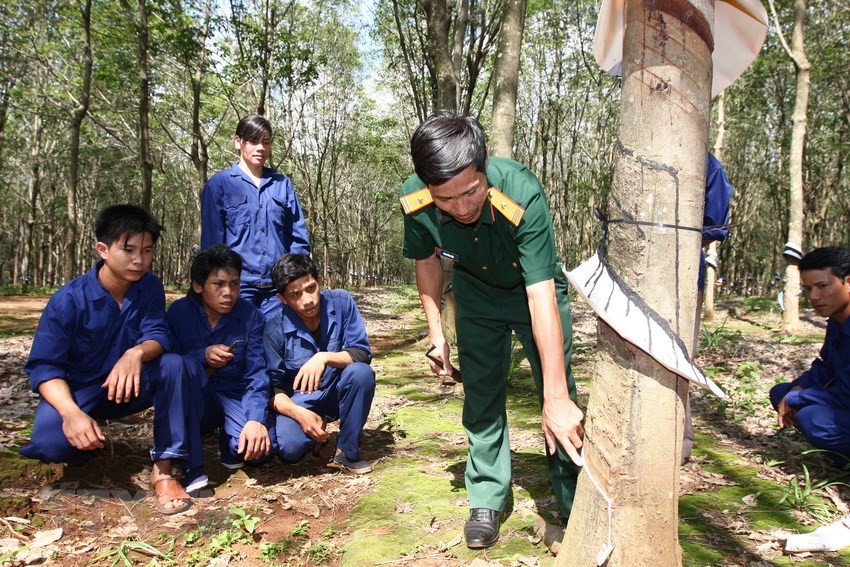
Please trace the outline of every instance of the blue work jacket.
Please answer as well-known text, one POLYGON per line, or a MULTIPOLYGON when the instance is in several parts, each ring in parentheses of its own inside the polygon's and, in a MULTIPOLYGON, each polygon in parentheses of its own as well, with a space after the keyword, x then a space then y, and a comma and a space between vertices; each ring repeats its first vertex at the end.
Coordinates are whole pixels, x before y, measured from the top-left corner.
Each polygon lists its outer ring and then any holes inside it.
MULTIPOLYGON (((304 323, 293 310, 286 306, 265 325, 265 351, 273 386, 282 390, 289 395, 293 394, 293 382, 300 368, 313 356, 319 352, 340 352, 350 348, 362 349, 368 353, 371 361, 371 352, 362 317, 351 295, 345 290, 336 289, 320 291, 320 327, 321 339, 317 342, 304 323)), ((327 366, 321 380, 319 390, 326 385, 331 375, 336 369, 327 366)))
POLYGON ((729 211, 733 188, 727 177, 721 164, 712 154, 708 152, 703 226, 702 231, 704 241, 724 241, 728 234, 729 211))
POLYGON ((827 324, 826 336, 818 358, 813 361, 811 368, 802 374, 792 382, 792 387, 800 386, 805 389, 789 391, 785 399, 789 407, 797 409, 811 405, 826 405, 850 410, 850 317, 841 325, 831 317, 827 324))
POLYGON ((165 298, 163 286, 159 279, 151 273, 145 273, 140 280, 131 284, 126 293, 121 308, 98 280, 98 271, 103 264, 102 259, 88 272, 68 282, 51 297, 40 318, 25 370, 29 377, 32 390, 36 392, 43 382, 57 378, 67 381, 72 390, 77 386, 103 381, 123 354, 130 348, 148 340, 155 340, 167 351, 172 346, 165 319, 165 298))
POLYGON ((218 344, 231 345, 238 340, 246 341, 233 349, 234 358, 223 367, 212 371, 209 379, 217 391, 234 395, 241 398, 246 419, 265 423, 268 413, 270 383, 263 348, 263 333, 265 321, 261 312, 255 306, 240 298, 236 301, 232 311, 222 316, 214 328, 210 328, 208 317, 200 301, 192 297, 185 297, 175 301, 169 308, 166 318, 172 333, 174 342, 174 352, 183 356, 187 363, 206 368, 205 349, 210 346, 218 344))
POLYGON ((242 284, 271 285, 271 268, 278 257, 286 253, 310 253, 309 239, 304 215, 291 182, 287 176, 269 168, 264 168, 262 182, 258 189, 253 180, 235 163, 230 169, 219 172, 209 179, 201 194, 201 248, 206 249, 215 244, 224 243, 241 255, 243 261, 242 284))

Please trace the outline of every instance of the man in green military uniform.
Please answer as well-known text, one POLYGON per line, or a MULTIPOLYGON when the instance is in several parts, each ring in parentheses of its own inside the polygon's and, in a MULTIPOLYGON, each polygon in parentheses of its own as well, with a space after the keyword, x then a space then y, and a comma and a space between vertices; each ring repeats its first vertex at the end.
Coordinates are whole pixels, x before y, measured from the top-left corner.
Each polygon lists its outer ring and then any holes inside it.
POLYGON ((511 476, 508 432, 505 405, 512 331, 516 332, 524 347, 533 372, 542 409, 542 426, 546 441, 549 472, 562 517, 567 520, 572 504, 580 458, 583 412, 575 405, 575 387, 570 367, 571 347, 571 320, 566 279, 562 271, 545 194, 536 176, 520 163, 507 159, 487 156, 483 130, 475 119, 459 114, 439 112, 420 125, 410 141, 415 173, 404 183, 401 200, 405 215, 404 256, 414 259, 417 284, 434 350, 430 368, 436 375, 451 376, 450 350, 442 331, 440 304, 442 289, 441 255, 454 261, 452 284, 456 301, 456 325, 459 362, 463 372, 464 394, 463 424, 468 434, 469 450, 465 478, 471 512, 463 530, 468 548, 487 548, 498 540, 500 514, 507 504, 511 476))

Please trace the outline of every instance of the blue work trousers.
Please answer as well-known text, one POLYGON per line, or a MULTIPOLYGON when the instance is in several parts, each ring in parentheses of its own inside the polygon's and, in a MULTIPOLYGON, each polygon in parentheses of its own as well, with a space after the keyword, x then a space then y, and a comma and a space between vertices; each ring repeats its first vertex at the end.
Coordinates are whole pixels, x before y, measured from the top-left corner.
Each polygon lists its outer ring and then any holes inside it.
MULTIPOLYGON (((816 448, 828 451, 827 455, 840 467, 848 466, 850 455, 850 410, 838 406, 822 405, 808 405, 797 410, 795 418, 797 429, 803 434, 810 444, 816 448)), ((792 383, 782 383, 774 386, 770 391, 770 400, 775 410, 792 387, 792 383)))
MULTIPOLYGON (((334 371, 326 386, 309 394, 297 392, 292 396, 292 401, 298 405, 306 408, 331 421, 340 420, 340 428, 338 436, 337 446, 349 461, 360 460, 360 441, 363 429, 370 411, 375 389, 375 372, 367 363, 358 362, 334 371)), ((298 461, 316 442, 304 432, 298 422, 286 416, 278 414, 276 418, 275 435, 273 439, 275 450, 282 460, 289 462, 298 461)))
MULTIPOLYGON (((203 459, 199 427, 202 410, 202 385, 187 372, 181 356, 167 353, 152 361, 143 364, 140 382, 140 394, 129 401, 119 404, 108 400, 106 389, 98 382, 81 385, 69 383, 73 398, 82 411, 96 420, 115 419, 135 414, 153 406, 154 410, 153 426, 154 445, 150 452, 151 460, 176 459, 184 461, 184 466, 190 468, 202 465, 203 459)), ((62 430, 63 419, 50 403, 41 399, 36 409, 30 443, 19 450, 22 456, 50 463, 82 464, 94 456, 94 451, 78 450, 69 443, 62 430)))
POLYGON ((282 303, 280 299, 276 296, 278 290, 274 287, 262 288, 246 284, 243 284, 240 289, 239 296, 260 309, 266 321, 268 321, 281 309, 282 303))
MULTIPOLYGON (((243 457, 237 453, 240 435, 247 422, 245 411, 243 407, 242 397, 239 392, 218 389, 214 377, 207 384, 204 396, 204 416, 201 423, 201 433, 208 434, 219 428, 219 446, 222 462, 233 463, 242 461, 243 457)), ((273 420, 270 416, 264 424, 269 431, 269 436, 273 435, 273 420)), ((265 461, 264 458, 248 462, 252 464, 259 464, 265 461)))

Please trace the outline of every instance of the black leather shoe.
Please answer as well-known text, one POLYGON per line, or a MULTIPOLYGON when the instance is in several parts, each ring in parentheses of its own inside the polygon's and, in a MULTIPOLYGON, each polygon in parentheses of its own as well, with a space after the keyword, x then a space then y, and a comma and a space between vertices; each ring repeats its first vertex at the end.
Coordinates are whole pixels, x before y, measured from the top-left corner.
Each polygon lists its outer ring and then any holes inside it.
POLYGON ((499 534, 499 520, 500 512, 494 510, 483 508, 472 508, 469 520, 465 523, 464 532, 467 547, 474 549, 480 549, 490 547, 498 540, 499 534))

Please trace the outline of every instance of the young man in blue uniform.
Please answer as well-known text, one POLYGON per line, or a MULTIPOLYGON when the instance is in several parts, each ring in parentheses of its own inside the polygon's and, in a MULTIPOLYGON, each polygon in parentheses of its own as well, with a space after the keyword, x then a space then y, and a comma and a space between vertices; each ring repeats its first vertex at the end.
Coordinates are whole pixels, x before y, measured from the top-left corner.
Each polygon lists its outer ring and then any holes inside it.
POLYGON ((375 372, 370 366, 371 352, 362 317, 351 295, 345 289, 322 290, 316 264, 306 254, 286 254, 274 264, 272 278, 284 307, 265 327, 265 350, 274 389, 273 406, 278 415, 276 419, 275 448, 282 461, 297 462, 311 447, 328 439, 328 434, 324 428, 325 420, 340 422, 336 453, 329 465, 358 475, 372 472, 372 465, 361 457, 360 441, 375 392, 375 372))
POLYGON ((229 169, 215 174, 206 184, 201 194, 201 250, 219 243, 227 244, 243 258, 243 269, 240 295, 261 309, 268 320, 272 310, 280 309, 270 277, 272 265, 278 257, 286 253, 310 253, 308 234, 304 216, 290 179, 286 175, 263 166, 270 155, 272 136, 270 123, 263 116, 253 115, 244 118, 238 123, 233 143, 241 158, 229 169))
POLYGON ((259 309, 239 296, 242 259, 238 254, 225 245, 219 243, 196 255, 191 268, 191 287, 187 297, 176 300, 169 308, 166 318, 174 338, 174 352, 183 356, 189 369, 207 383, 204 398, 205 411, 201 426, 202 434, 219 428, 220 463, 232 470, 243 467, 245 462, 258 463, 266 459, 270 453, 269 382, 263 344, 264 318, 259 309))
POLYGON ((519 336, 531 365, 540 401, 550 477, 563 521, 568 518, 573 501, 583 435, 583 413, 575 404, 576 394, 570 366, 571 348, 571 320, 566 280, 557 250, 546 196, 536 176, 523 165, 508 159, 487 156, 483 130, 477 121, 465 115, 443 112, 431 116, 415 131, 410 144, 415 173, 403 185, 401 201, 405 214, 404 256, 415 260, 416 281, 427 321, 434 356, 441 364, 430 361, 432 371, 438 375, 451 376, 450 348, 443 335, 440 308, 442 289, 441 255, 454 261, 452 284, 456 302, 456 323, 458 356, 463 375, 464 394, 463 423, 470 443, 465 477, 471 512, 463 530, 468 548, 487 548, 498 540, 500 515, 505 509, 510 491, 511 465, 505 403, 512 330, 519 336))
POLYGON ((165 298, 162 283, 149 271, 161 227, 148 211, 133 205, 112 205, 100 211, 94 223, 99 260, 91 271, 72 280, 53 295, 41 316, 26 367, 31 387, 41 395, 35 415, 30 443, 19 451, 25 457, 80 466, 94 456, 96 450, 103 448, 106 439, 96 420, 121 418, 154 406, 154 445, 150 452, 153 463, 149 481, 157 497, 156 508, 164 514, 178 513, 191 507, 191 499, 171 475, 173 459, 182 460, 186 469, 200 466, 200 438, 197 432, 200 413, 201 384, 191 379, 179 355, 163 354, 171 345, 165 317, 165 298))
POLYGON ((834 246, 816 249, 803 256, 799 264, 802 287, 816 313, 828 318, 825 339, 818 358, 813 361, 811 368, 789 383, 776 384, 769 393, 771 403, 777 412, 779 429, 794 425, 814 447, 832 452, 828 455, 841 467, 847 466, 850 458, 850 248, 834 246))

